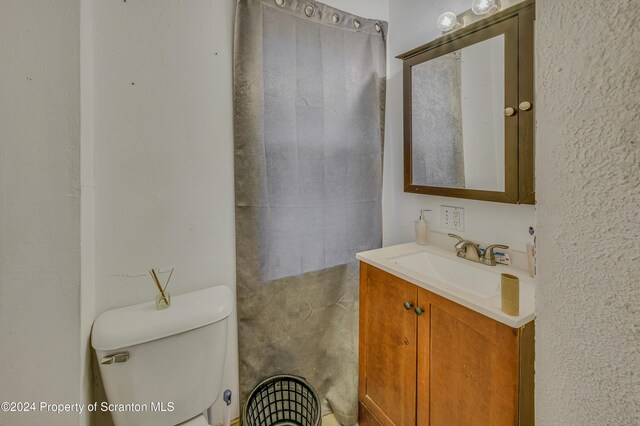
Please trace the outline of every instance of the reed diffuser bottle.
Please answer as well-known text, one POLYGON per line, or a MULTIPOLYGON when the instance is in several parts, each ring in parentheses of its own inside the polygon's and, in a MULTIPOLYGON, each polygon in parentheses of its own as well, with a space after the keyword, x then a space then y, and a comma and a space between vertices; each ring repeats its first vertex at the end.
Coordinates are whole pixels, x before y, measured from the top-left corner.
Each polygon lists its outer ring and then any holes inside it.
POLYGON ((170 273, 164 288, 161 285, 157 274, 154 268, 149 271, 149 272, 159 292, 156 296, 156 309, 161 310, 169 308, 171 304, 170 293, 166 291, 166 287, 167 288, 172 276, 174 269, 172 269, 170 273))

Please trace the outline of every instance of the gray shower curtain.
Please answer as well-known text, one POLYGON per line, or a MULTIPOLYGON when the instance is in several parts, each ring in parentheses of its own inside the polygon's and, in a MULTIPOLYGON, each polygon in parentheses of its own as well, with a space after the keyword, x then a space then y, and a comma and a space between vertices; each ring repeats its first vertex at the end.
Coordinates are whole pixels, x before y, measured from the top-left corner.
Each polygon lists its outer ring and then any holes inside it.
POLYGON ((343 425, 357 421, 357 369, 358 269, 355 252, 381 247, 381 208, 382 158, 386 70, 386 23, 357 17, 317 2, 293 0, 237 0, 234 57, 234 98, 237 282, 241 404, 260 379, 280 372, 305 376, 320 394, 324 413, 333 411, 343 425))

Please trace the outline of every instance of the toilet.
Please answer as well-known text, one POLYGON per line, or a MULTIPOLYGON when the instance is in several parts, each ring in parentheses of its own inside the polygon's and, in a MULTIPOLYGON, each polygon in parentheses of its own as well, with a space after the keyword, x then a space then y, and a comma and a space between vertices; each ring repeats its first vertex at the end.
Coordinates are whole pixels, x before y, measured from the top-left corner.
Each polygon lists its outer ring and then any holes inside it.
MULTIPOLYGON (((203 426, 208 425, 204 412, 211 406, 221 393, 226 351, 228 318, 233 308, 234 300, 232 292, 225 285, 172 297, 169 309, 157 310, 154 301, 104 312, 94 322, 92 333, 92 345, 95 350, 108 402, 107 410, 111 412, 115 426, 172 426, 176 425, 203 426)), ((101 411, 101 403, 96 408, 101 411)))

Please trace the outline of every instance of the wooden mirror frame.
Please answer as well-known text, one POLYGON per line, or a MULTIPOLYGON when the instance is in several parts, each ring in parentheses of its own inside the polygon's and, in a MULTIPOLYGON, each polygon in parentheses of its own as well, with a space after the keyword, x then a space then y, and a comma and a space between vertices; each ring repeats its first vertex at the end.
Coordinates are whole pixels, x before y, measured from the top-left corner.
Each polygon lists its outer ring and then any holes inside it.
POLYGON ((535 204, 534 173, 534 109, 523 110, 519 109, 519 104, 526 101, 533 105, 533 70, 534 58, 533 41, 534 33, 533 22, 535 18, 534 0, 526 0, 515 5, 439 38, 396 57, 403 60, 403 103, 404 125, 404 192, 519 204, 535 204), (415 185, 412 181, 412 89, 411 67, 502 34, 505 36, 505 108, 510 107, 516 109, 516 114, 505 118, 505 190, 501 192, 483 190, 415 185))

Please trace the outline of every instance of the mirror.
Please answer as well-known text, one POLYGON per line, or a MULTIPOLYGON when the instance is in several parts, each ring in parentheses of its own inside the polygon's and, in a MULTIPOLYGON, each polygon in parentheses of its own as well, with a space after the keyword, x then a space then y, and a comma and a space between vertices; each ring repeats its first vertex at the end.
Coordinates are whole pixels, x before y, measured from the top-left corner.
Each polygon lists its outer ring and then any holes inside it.
POLYGON ((527 0, 442 36, 438 39, 398 56, 403 62, 404 156, 404 180, 406 192, 512 203, 534 203, 533 96, 533 38, 534 4, 532 0, 527 0))
POLYGON ((505 159, 504 72, 504 35, 501 35, 421 63, 412 67, 412 182, 417 185, 451 188, 462 188, 503 192, 505 188, 505 159))

